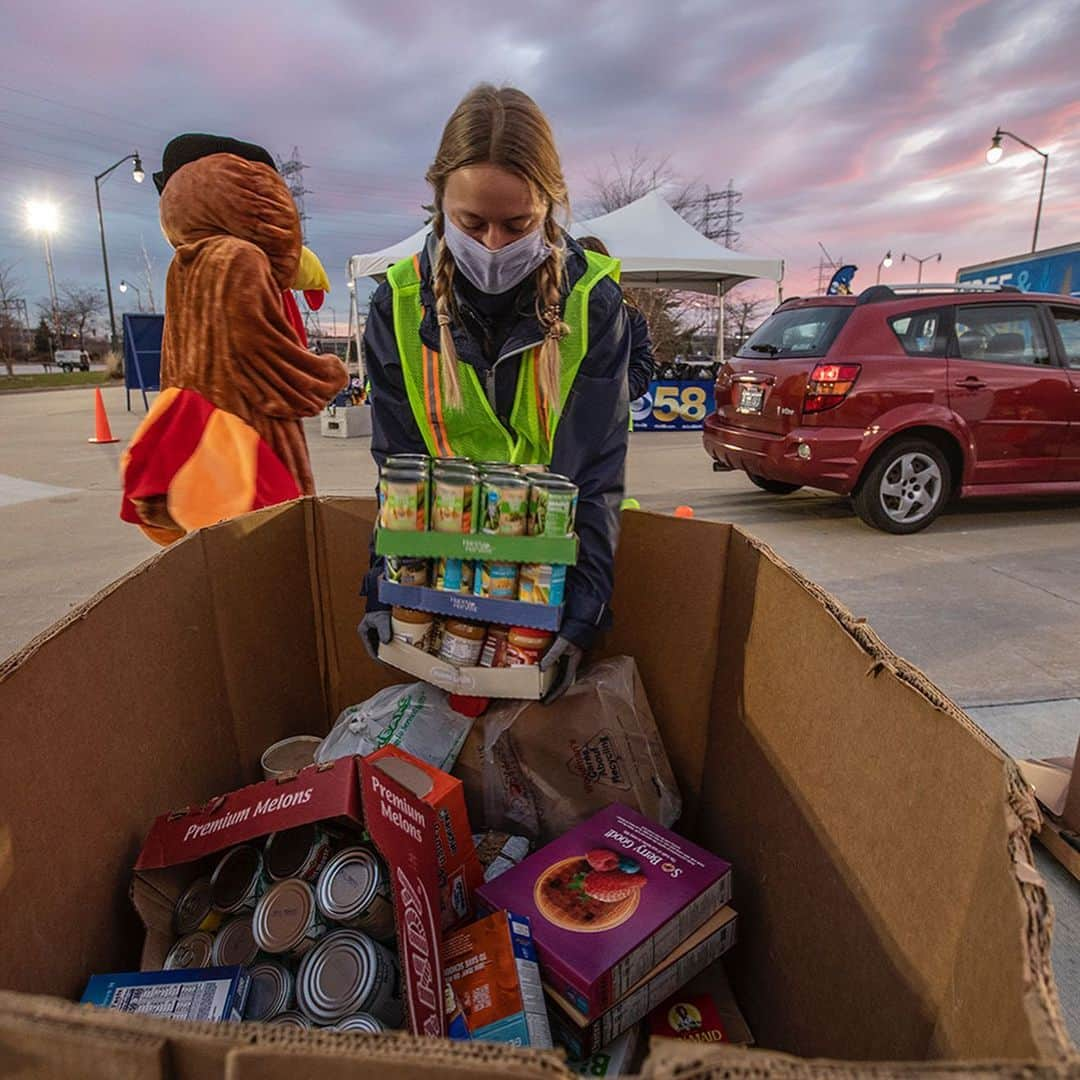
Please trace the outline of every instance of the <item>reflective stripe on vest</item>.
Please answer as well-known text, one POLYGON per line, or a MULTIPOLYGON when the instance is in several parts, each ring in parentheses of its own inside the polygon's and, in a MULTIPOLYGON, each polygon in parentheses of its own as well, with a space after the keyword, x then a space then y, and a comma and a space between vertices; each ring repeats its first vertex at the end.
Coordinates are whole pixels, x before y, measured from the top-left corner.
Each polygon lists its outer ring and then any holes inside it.
POLYGON ((560 397, 557 411, 552 413, 541 405, 536 347, 526 350, 521 360, 510 420, 512 434, 498 419, 471 364, 457 361, 462 400, 460 409, 451 409, 442 396, 439 353, 426 347, 419 336, 423 310, 420 300, 420 267, 418 254, 393 265, 386 275, 391 286, 395 336, 409 403, 429 453, 437 457, 459 456, 479 460, 499 460, 517 463, 550 463, 556 428, 588 346, 588 303, 592 288, 605 276, 618 277, 618 261, 586 251, 587 268, 566 298, 563 319, 571 330, 560 342, 560 397))

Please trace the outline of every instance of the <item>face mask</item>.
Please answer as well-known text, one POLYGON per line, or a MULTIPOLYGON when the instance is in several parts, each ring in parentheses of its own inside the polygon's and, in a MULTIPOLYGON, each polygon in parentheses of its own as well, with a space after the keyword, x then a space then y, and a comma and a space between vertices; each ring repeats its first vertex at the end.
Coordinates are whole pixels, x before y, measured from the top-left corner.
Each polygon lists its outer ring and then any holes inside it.
POLYGON ((448 216, 444 216, 444 238, 457 267, 474 286, 486 294, 501 294, 515 287, 547 259, 551 250, 545 239, 543 228, 539 227, 515 241, 493 252, 457 227, 448 216))

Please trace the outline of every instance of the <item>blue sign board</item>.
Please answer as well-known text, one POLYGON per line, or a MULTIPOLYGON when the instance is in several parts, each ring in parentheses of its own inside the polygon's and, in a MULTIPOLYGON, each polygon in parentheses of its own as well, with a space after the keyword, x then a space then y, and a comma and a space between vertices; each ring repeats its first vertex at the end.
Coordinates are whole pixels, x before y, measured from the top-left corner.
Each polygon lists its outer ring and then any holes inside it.
POLYGON ((124 376, 127 395, 127 410, 131 410, 131 390, 141 391, 145 408, 148 412, 147 392, 160 390, 160 369, 164 316, 160 314, 123 314, 123 327, 124 376))
POLYGON ((990 286, 1008 285, 1016 287, 1025 292, 1058 293, 1080 297, 1080 245, 1071 250, 1033 254, 962 269, 957 274, 957 283, 990 286))
POLYGON ((647 393, 630 405, 634 430, 702 430, 705 416, 714 411, 714 383, 710 380, 655 380, 650 383, 647 393))

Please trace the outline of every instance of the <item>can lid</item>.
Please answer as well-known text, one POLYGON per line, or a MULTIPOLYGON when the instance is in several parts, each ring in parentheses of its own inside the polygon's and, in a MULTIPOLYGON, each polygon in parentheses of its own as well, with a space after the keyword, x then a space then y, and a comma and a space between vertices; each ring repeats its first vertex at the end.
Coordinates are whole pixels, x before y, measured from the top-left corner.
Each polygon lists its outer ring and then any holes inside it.
POLYGON ((576 492, 579 491, 577 485, 567 478, 561 475, 551 474, 538 474, 530 476, 530 480, 533 486, 542 487, 553 490, 564 490, 576 492))
POLYGON ((374 1034, 380 1034, 386 1030, 385 1025, 374 1016, 368 1013, 356 1013, 346 1017, 334 1026, 334 1030, 360 1032, 374 1034))
POLYGON ((297 947, 303 940, 311 923, 315 908, 314 892, 306 882, 298 879, 287 879, 276 884, 261 897, 252 917, 252 929, 254 940, 262 950, 272 953, 288 952, 297 947))
POLYGON ((267 1023, 304 1030, 309 1030, 311 1027, 311 1022, 301 1012, 294 1010, 289 1010, 278 1014, 269 1019, 267 1023))
POLYGON ((406 482, 415 481, 427 478, 427 467, 421 464, 403 463, 403 464, 384 467, 381 474, 385 480, 397 482, 406 482))
POLYGON ((209 967, 213 952, 214 938, 209 932, 201 931, 186 935, 175 942, 168 954, 164 963, 165 970, 209 967))
POLYGON ((515 472, 502 473, 491 472, 486 474, 485 481, 490 481, 494 484, 501 487, 511 487, 528 488, 530 483, 529 479, 515 472))
POLYGON ((345 849, 331 859, 320 876, 317 888, 317 903, 322 913, 331 919, 345 921, 359 913, 369 906, 378 892, 380 869, 375 856, 366 848, 357 846, 345 849))
POLYGON ((210 876, 202 876, 194 881, 178 898, 174 911, 174 929, 178 935, 190 934, 197 930, 212 910, 211 881, 210 876))
POLYGON ((286 1009, 292 994, 293 979, 289 970, 282 965, 271 961, 253 965, 249 970, 250 986, 244 1015, 247 1020, 264 1021, 281 1013, 286 1009))
POLYGON ((281 881, 299 875, 308 859, 312 848, 318 840, 318 831, 314 822, 273 833, 267 839, 265 849, 265 863, 267 872, 270 878, 276 881, 281 881))
POLYGON ((357 1011, 370 996, 376 973, 376 961, 373 942, 358 931, 343 929, 328 934, 303 957, 297 979, 297 999, 302 1011, 317 1023, 330 1023, 357 1011))
POLYGON ((428 624, 433 621, 434 616, 430 613, 398 606, 392 608, 392 617, 400 621, 416 625, 428 624))
POLYGON ((508 638, 512 643, 532 647, 541 647, 548 644, 555 639, 553 632, 526 627, 514 627, 509 630, 508 638))
POLYGON ((258 954, 258 946, 252 933, 252 921, 250 916, 240 916, 228 921, 221 929, 214 940, 212 960, 214 966, 230 966, 237 965, 246 966, 252 963, 258 954))
POLYGON ((229 850, 218 864, 211 877, 211 891, 213 906, 222 912, 231 912, 241 906, 262 870, 263 859, 260 851, 252 845, 242 845, 229 850))

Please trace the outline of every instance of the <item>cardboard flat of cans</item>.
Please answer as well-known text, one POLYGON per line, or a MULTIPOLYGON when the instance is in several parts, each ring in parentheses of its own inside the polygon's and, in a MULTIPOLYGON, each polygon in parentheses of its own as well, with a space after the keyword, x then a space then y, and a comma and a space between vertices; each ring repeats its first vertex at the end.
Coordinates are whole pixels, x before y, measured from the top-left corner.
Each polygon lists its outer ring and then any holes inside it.
MULTIPOLYGON (((616 567, 615 624, 596 654, 634 656, 684 801, 678 832, 729 859, 738 871, 740 940, 727 965, 758 1050, 660 1041, 644 1067, 649 1076, 869 1076, 956 1075, 968 1068, 987 1078, 1063 1075, 1076 1053, 1067 1035, 1050 964, 1052 914, 1030 850, 1039 812, 1014 763, 938 689, 828 595, 736 527, 635 512, 624 514, 616 567)), ((572 1077, 560 1054, 391 1036, 374 1046, 367 1036, 177 1022, 77 1005, 89 973, 135 970, 144 936, 127 900, 131 860, 156 814, 254 782, 262 750, 288 735, 325 733, 344 707, 409 677, 367 659, 356 636, 375 505, 371 499, 301 499, 191 534, 106 589, 0 666, 0 715, 13 753, 0 755, 0 925, 34 930, 7 934, 0 955, 0 1061, 16 1061, 27 1076, 142 1076, 177 1080, 363 1074, 430 1077, 572 1077)))

